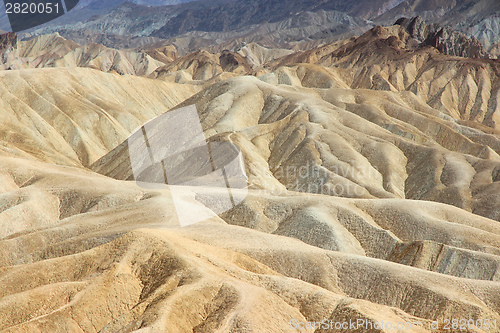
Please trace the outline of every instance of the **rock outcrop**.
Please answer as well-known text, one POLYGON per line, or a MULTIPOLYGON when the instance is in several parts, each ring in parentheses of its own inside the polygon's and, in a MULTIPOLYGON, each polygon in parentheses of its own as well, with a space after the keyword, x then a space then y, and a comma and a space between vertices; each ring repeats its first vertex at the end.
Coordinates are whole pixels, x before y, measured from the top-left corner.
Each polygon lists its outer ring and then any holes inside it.
POLYGON ((6 33, 0 34, 0 66, 5 67, 15 59, 17 55, 16 53, 17 49, 17 34, 10 32, 12 33, 6 33))

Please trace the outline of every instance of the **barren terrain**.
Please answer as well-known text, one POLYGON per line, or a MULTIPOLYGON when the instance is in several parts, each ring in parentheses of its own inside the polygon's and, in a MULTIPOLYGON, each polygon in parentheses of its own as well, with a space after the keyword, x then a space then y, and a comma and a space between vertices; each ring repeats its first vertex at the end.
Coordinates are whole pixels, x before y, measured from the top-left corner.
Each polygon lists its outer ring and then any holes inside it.
MULTIPOLYGON (((359 329, 355 332, 431 332, 429 322, 449 319, 500 320, 500 64, 497 60, 461 57, 446 54, 431 46, 418 47, 404 26, 373 27, 360 36, 298 52, 250 44, 223 51, 202 51, 182 56, 165 47, 147 52, 109 49, 99 45, 82 46, 53 34, 15 45, 6 40, 0 80, 0 331, 6 332, 354 332, 350 329, 293 329, 291 322, 345 321, 362 319, 374 322, 422 322, 424 329, 359 329), (229 141, 241 149, 248 179, 248 197, 233 209, 188 227, 179 226, 171 191, 184 189, 179 184, 163 189, 144 189, 135 183, 127 139, 146 122, 170 110, 196 104, 206 141, 229 141)), ((206 188, 212 204, 222 200, 218 190, 206 188)), ((188 173, 197 167, 195 162, 175 166, 188 173)), ((471 328, 469 332, 499 332, 500 329, 471 328)))

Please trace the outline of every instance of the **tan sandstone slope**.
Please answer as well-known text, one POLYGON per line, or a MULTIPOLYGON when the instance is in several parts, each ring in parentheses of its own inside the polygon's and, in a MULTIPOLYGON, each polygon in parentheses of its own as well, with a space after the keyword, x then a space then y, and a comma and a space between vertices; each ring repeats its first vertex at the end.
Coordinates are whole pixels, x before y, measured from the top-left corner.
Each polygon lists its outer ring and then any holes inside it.
POLYGON ((0 100, 2 116, 0 127, 1 145, 11 150, 22 151, 34 156, 43 161, 60 164, 88 166, 98 158, 123 141, 136 128, 148 120, 167 111, 172 107, 194 94, 199 88, 191 85, 179 85, 132 76, 120 76, 86 68, 47 68, 43 69, 12 70, 0 72, 0 100))
MULTIPOLYGON (((0 331, 5 332, 369 332, 429 332, 430 321, 450 319, 500 320, 500 139, 497 120, 498 66, 495 62, 444 56, 431 49, 410 50, 404 45, 405 35, 393 28, 372 30, 362 37, 284 57, 248 71, 256 75, 222 74, 220 59, 207 52, 179 58, 157 73, 160 79, 123 76, 86 68, 37 69, 0 72, 2 127, 0 133, 0 331), (196 105, 207 141, 230 141, 242 150, 249 185, 248 198, 230 211, 187 227, 180 228, 171 191, 188 191, 180 185, 156 190, 141 188, 133 180, 127 137, 144 123, 171 108, 196 105), (362 319, 373 322, 422 322, 423 329, 294 329, 292 321, 328 321, 339 322, 362 319)), ((220 190, 206 188, 205 196, 213 206, 223 201, 220 190)), ((196 169, 196 164, 177 165, 180 172, 196 169)), ((469 332, 496 332, 500 331, 471 328, 469 332)))

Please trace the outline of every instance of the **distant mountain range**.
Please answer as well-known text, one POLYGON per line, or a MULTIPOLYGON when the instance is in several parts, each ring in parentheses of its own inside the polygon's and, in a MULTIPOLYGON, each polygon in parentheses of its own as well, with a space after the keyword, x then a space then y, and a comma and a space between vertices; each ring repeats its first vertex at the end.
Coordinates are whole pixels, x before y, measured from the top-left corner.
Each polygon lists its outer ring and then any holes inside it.
MULTIPOLYGON (((100 1, 94 0, 80 0, 77 6, 67 14, 57 19, 53 22, 48 23, 43 27, 52 26, 57 26, 65 24, 69 24, 79 22, 85 22, 90 18, 96 15, 102 15, 110 12, 124 3, 128 2, 148 6, 160 6, 175 5, 188 2, 194 0, 114 0, 100 1)), ((5 12, 1 11, 0 14, 0 29, 9 30, 9 24, 7 16, 5 12)))
POLYGON ((332 0, 203 0, 199 1, 175 0, 143 0, 125 1, 121 0, 101 1, 86 0, 81 2, 76 9, 64 16, 30 32, 29 36, 58 32, 63 36, 82 44, 91 42, 104 44, 109 47, 126 48, 146 47, 172 44, 185 54, 199 49, 228 43, 234 46, 241 42, 256 42, 267 47, 280 47, 304 49, 359 34, 376 25, 392 25, 398 18, 419 16, 429 23, 439 23, 476 38, 496 57, 500 52, 500 0, 462 0, 458 1, 436 0, 369 0, 354 1, 332 0))

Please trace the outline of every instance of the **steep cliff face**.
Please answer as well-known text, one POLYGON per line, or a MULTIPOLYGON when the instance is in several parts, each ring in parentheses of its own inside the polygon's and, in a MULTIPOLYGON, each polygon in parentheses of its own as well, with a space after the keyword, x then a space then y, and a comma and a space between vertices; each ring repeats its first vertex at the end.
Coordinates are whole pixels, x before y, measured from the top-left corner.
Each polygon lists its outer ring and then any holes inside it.
POLYGON ((500 1, 494 0, 462 0, 458 1, 438 0, 405 0, 397 6, 374 19, 375 22, 382 25, 388 25, 393 23, 395 18, 401 17, 405 17, 409 18, 419 16, 423 18, 427 23, 438 23, 443 26, 447 26, 465 34, 470 37, 475 37, 483 44, 488 52, 496 58, 500 55, 498 48, 498 42, 500 38, 499 24, 500 20, 500 1))
POLYGON ((17 42, 17 35, 14 33, 4 33, 0 35, 0 66, 7 64, 13 60, 16 56, 17 42))
POLYGON ((473 58, 491 58, 484 48, 483 44, 479 40, 473 37, 471 39, 464 34, 448 27, 444 27, 437 23, 427 25, 421 17, 418 16, 411 19, 403 18, 398 19, 395 24, 404 27, 412 39, 410 46, 417 46, 419 47, 432 46, 438 49, 441 53, 449 55, 473 58))

